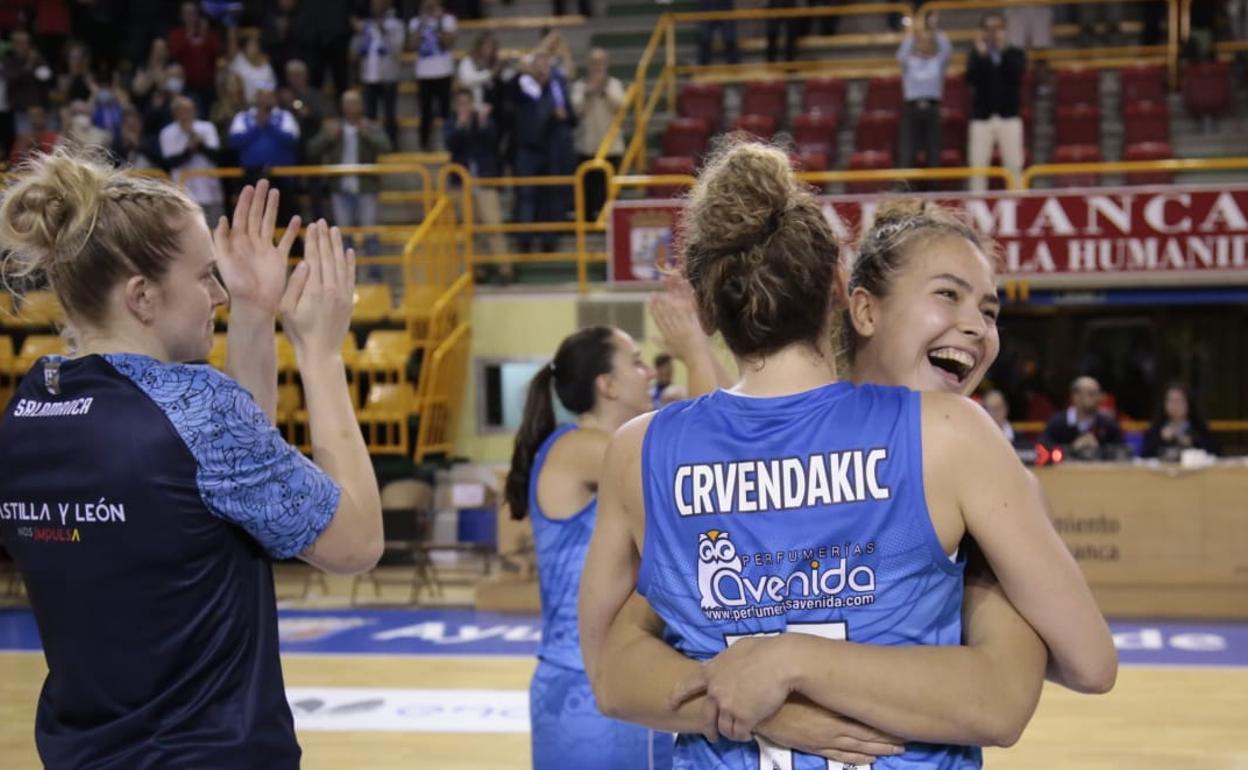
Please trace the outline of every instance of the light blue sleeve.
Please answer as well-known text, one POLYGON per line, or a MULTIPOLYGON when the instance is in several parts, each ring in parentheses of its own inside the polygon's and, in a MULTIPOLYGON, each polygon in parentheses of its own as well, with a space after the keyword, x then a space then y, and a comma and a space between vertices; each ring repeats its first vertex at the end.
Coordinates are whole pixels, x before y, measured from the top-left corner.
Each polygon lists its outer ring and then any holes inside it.
POLYGON ((202 500, 212 514, 245 530, 275 559, 291 558, 305 551, 319 537, 334 516, 341 494, 340 487, 323 471, 285 441, 244 388, 234 380, 207 365, 169 365, 142 356, 111 356, 106 357, 117 370, 131 379, 162 409, 198 464, 197 483, 202 500))

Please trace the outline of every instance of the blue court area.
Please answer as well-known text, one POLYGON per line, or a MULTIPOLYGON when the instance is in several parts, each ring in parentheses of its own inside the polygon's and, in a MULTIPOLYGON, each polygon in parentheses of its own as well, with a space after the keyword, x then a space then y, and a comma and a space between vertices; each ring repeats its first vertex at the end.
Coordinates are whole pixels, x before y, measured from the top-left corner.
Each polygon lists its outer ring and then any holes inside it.
MULTIPOLYGON (((540 636, 540 622, 536 616, 480 612, 467 609, 353 609, 349 610, 280 610, 279 619, 283 653, 293 654, 437 656, 441 655, 534 656, 540 636)), ((1129 622, 1111 623, 1122 663, 1129 665, 1179 665, 1248 667, 1248 623, 1129 622)), ((33 615, 26 609, 0 609, 0 651, 37 651, 41 647, 33 615)))

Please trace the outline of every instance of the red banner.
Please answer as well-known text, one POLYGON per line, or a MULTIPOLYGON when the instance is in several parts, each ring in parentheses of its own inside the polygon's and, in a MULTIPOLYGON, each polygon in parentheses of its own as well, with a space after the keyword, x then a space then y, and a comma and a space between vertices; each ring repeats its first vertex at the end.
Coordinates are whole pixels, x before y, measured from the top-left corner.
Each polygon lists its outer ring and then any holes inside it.
MULTIPOLYGON (((923 196, 965 211, 971 221, 1000 244, 1006 267, 1002 280, 1021 280, 1038 287, 1087 287, 1248 283, 1248 187, 1169 186, 1165 187, 1099 188, 1071 191, 923 196)), ((684 203, 678 200, 616 201, 610 217, 611 278, 618 282, 651 281, 657 277, 656 267, 671 254, 684 203)), ((888 196, 827 196, 822 199, 826 216, 842 243, 853 245, 888 196)))

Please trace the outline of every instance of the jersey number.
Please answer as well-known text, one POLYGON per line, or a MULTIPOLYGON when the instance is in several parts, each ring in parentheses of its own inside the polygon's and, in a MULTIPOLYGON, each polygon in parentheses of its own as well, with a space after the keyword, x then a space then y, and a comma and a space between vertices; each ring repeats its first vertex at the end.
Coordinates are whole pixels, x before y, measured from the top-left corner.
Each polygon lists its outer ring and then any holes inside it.
MULTIPOLYGON (((795 752, 775 745, 760 737, 755 737, 759 750, 758 770, 793 770, 795 763, 795 752)), ((788 631, 794 633, 803 633, 831 640, 847 640, 847 624, 842 621, 826 623, 789 624, 788 631)), ((826 760, 828 770, 870 770, 871 765, 850 765, 826 760)), ((726 635, 725 640, 730 645, 738 640, 752 636, 763 636, 778 635, 779 632, 751 635, 726 635)))

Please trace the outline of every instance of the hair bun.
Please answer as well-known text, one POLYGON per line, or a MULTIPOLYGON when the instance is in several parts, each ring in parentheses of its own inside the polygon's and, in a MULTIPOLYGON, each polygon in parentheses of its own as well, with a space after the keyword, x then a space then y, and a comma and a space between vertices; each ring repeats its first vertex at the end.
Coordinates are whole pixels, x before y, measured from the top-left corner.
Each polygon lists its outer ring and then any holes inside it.
POLYGON ((19 277, 46 270, 59 259, 72 257, 88 238, 102 198, 104 182, 111 170, 100 165, 98 161, 75 157, 60 149, 51 154, 36 157, 18 168, 0 203, 0 247, 10 252, 11 272, 19 277))
POLYGON ((777 148, 757 143, 734 140, 736 144, 729 145, 702 171, 692 196, 692 207, 699 209, 689 220, 714 226, 714 233, 705 233, 730 248, 742 243, 764 239, 779 229, 799 187, 787 155, 777 148))

